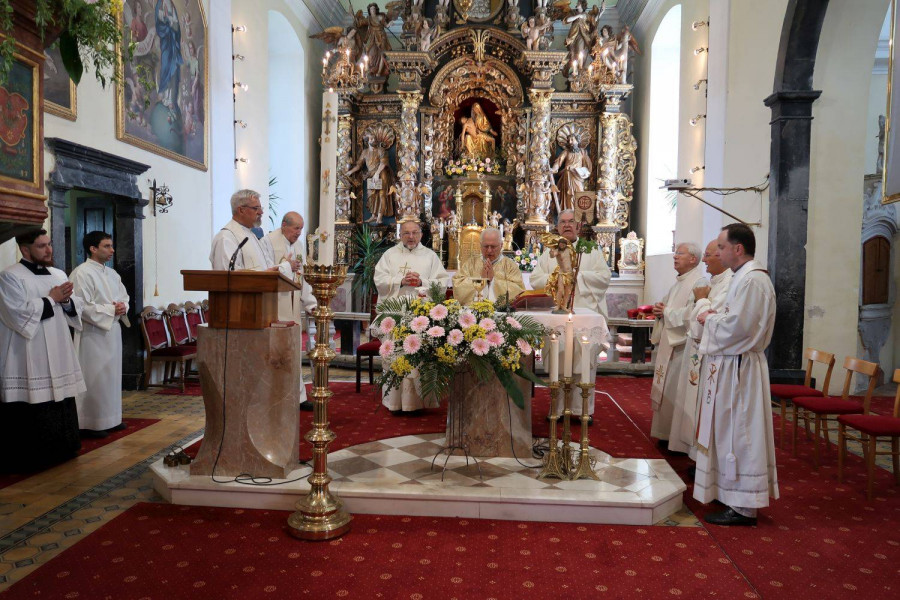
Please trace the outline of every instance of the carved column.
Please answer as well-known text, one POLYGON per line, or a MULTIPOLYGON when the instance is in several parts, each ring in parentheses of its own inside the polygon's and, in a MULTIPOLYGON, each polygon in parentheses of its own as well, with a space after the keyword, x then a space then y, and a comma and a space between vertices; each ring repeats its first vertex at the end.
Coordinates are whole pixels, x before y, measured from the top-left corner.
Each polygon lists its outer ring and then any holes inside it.
POLYGON ((337 125, 337 158, 335 216, 335 258, 336 264, 350 264, 353 259, 350 239, 354 228, 354 222, 362 221, 362 214, 354 214, 354 209, 352 196, 353 190, 353 184, 345 174, 352 166, 352 135, 354 119, 347 108, 345 99, 341 97, 340 107, 337 125))
POLYGON ((428 107, 422 107, 422 150, 423 172, 421 189, 424 212, 430 216, 432 211, 432 200, 435 165, 436 128, 439 112, 437 108, 428 107))
POLYGON ((550 176, 550 142, 549 137, 550 115, 550 102, 553 93, 553 89, 538 89, 532 88, 528 91, 532 109, 528 171, 528 193, 530 198, 526 220, 526 224, 547 224, 550 197, 546 194, 546 185, 550 176))
POLYGON ((418 216, 421 211, 421 196, 418 189, 419 149, 419 139, 418 114, 419 106, 422 100, 422 92, 398 92, 402 102, 401 119, 401 128, 398 142, 399 184, 397 214, 398 223, 412 220, 418 220, 418 216))

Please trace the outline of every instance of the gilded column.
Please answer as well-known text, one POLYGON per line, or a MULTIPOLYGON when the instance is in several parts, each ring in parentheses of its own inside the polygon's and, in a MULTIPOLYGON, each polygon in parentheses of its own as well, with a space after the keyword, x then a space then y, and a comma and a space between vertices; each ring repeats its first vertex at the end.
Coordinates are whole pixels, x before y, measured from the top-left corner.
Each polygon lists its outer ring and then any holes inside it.
POLYGON ((629 219, 630 205, 633 197, 634 177, 637 144, 632 132, 632 122, 627 114, 621 113, 604 112, 601 116, 603 134, 598 169, 598 189, 607 191, 616 198, 615 216, 612 220, 621 228, 627 228, 629 219))
POLYGON ((529 200, 526 218, 526 224, 547 224, 547 217, 549 213, 551 199, 550 184, 550 141, 549 137, 550 117, 550 102, 553 93, 553 89, 540 89, 532 88, 528 91, 532 109, 528 169, 528 192, 529 200))
POLYGON ((401 118, 401 129, 398 144, 399 175, 397 217, 398 222, 417 220, 421 210, 421 195, 418 188, 419 152, 419 141, 418 112, 423 96, 421 92, 409 92, 399 91, 399 95, 402 103, 401 118))
POLYGON ((348 224, 360 215, 353 214, 352 197, 352 184, 344 174, 352 167, 351 156, 353 117, 349 114, 340 114, 338 119, 337 158, 337 168, 338 174, 336 186, 336 193, 335 220, 336 224, 348 224))

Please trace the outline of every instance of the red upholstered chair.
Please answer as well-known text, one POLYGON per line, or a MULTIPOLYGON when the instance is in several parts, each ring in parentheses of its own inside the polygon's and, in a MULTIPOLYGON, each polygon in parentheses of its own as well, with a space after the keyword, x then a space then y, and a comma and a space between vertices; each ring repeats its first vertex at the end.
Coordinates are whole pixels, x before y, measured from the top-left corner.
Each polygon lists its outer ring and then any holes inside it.
POLYGON ((201 302, 200 307, 201 316, 204 323, 209 323, 209 299, 205 299, 201 302))
POLYGON ((868 409, 871 397, 877 382, 876 377, 879 370, 878 364, 851 357, 847 357, 844 362, 846 374, 841 397, 828 396, 816 397, 797 397, 793 399, 793 420, 792 453, 796 457, 796 444, 798 433, 799 421, 803 419, 808 431, 809 420, 813 418, 815 425, 815 442, 814 463, 817 469, 819 464, 819 435, 824 432, 826 448, 830 443, 828 432, 837 428, 829 429, 828 422, 835 421, 839 415, 862 414, 868 409), (849 391, 853 373, 869 376, 869 384, 863 402, 851 399, 849 391))
POLYGON ((780 442, 779 446, 783 448, 784 443, 787 403, 798 397, 823 397, 828 391, 835 360, 833 354, 807 347, 804 352, 804 357, 807 361, 804 384, 800 385, 792 384, 771 384, 770 389, 773 402, 777 401, 780 405, 781 424, 780 429, 780 442), (827 365, 827 369, 821 391, 811 387, 812 368, 815 362, 827 365))
MULTIPOLYGON (((847 447, 847 439, 858 441, 862 446, 867 468, 867 499, 872 501, 873 493, 873 479, 876 456, 891 454, 893 471, 896 484, 900 485, 900 386, 896 392, 892 416, 884 416, 869 414, 870 407, 867 396, 863 414, 844 415, 838 416, 839 438, 838 475, 839 482, 843 482, 843 468, 847 447), (890 438, 892 450, 877 452, 877 442, 879 437, 890 438), (857 436, 848 432, 848 428, 858 431, 861 435, 857 436)), ((900 369, 896 369, 893 375, 893 382, 900 383, 900 369)))
POLYGON ((363 357, 368 357, 368 364, 369 384, 374 385, 373 364, 374 357, 379 353, 381 343, 377 338, 357 346, 356 353, 356 392, 359 393, 361 389, 361 362, 363 357))
POLYGON ((196 345, 191 335, 189 328, 184 306, 170 303, 164 312, 164 317, 169 331, 170 337, 174 345, 178 346, 189 345, 196 345))
POLYGON ((163 313, 160 309, 148 306, 140 313, 142 334, 144 339, 146 352, 145 363, 144 388, 153 387, 164 387, 174 376, 174 367, 176 363, 181 363, 181 376, 180 380, 181 390, 185 390, 185 383, 186 363, 196 358, 196 346, 176 346, 170 345, 163 313), (164 375, 162 384, 150 384, 153 362, 164 362, 164 375), (173 372, 172 377, 168 374, 171 365, 173 372))
POLYGON ((518 295, 513 301, 511 305, 514 310, 541 310, 555 307, 554 299, 542 290, 526 290, 518 295))
POLYGON ((189 336, 190 336, 189 342, 195 345, 198 339, 199 333, 199 326, 204 322, 201 313, 201 306, 189 301, 184 304, 185 319, 187 323, 189 336))

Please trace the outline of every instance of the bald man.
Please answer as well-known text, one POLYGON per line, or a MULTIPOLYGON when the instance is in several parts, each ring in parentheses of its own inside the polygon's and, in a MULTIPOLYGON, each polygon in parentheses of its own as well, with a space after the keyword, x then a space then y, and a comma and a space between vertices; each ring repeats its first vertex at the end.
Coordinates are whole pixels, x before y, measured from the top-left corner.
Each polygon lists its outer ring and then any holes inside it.
POLYGON ((454 297, 462 304, 467 305, 473 302, 476 294, 473 279, 484 279, 486 284, 482 292, 482 298, 493 301, 505 295, 510 303, 524 290, 523 276, 515 262, 501 254, 502 240, 498 229, 488 228, 481 232, 481 256, 474 256, 465 261, 458 272, 453 277, 454 297))

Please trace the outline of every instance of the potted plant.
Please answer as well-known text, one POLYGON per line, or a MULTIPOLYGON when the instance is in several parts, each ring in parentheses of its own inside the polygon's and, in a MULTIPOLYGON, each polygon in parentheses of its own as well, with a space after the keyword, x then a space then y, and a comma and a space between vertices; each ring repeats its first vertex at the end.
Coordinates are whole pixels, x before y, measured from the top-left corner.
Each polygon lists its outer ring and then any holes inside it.
POLYGON ((366 224, 363 224, 355 230, 352 240, 353 244, 353 256, 358 257, 350 270, 354 275, 352 286, 353 295, 361 298, 361 312, 370 312, 372 305, 372 297, 375 291, 374 274, 376 265, 384 254, 392 245, 388 240, 378 237, 377 231, 366 224))

